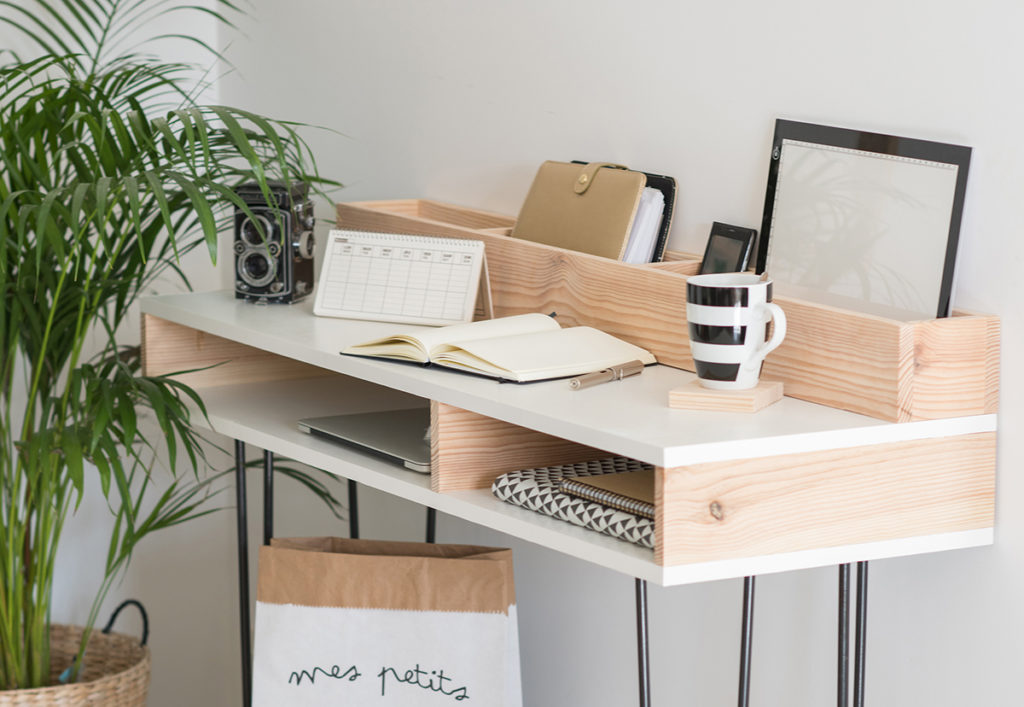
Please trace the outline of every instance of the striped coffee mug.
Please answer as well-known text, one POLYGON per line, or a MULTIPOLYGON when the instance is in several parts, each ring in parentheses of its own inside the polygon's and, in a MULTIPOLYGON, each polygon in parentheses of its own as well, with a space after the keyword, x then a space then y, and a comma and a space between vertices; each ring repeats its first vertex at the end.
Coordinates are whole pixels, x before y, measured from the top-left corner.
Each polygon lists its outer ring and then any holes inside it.
POLYGON ((692 354, 701 386, 712 389, 733 390, 753 388, 757 385, 763 359, 782 342, 786 332, 786 319, 781 307, 772 303, 772 283, 756 275, 747 273, 723 273, 692 276, 687 280, 687 315, 692 354), (771 339, 766 341, 768 321, 773 322, 771 339))

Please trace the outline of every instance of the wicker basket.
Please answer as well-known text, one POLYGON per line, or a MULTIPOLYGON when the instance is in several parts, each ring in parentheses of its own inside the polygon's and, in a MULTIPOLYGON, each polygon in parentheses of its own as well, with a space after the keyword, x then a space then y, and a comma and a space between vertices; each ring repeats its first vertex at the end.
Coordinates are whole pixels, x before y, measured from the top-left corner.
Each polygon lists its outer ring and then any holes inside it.
MULTIPOLYGON (((84 705, 110 707, 144 707, 150 678, 150 651, 135 637, 114 633, 104 634, 97 630, 90 637, 83 671, 79 683, 24 690, 0 691, 0 707, 38 707, 42 706, 65 707, 84 705)), ((82 632, 80 627, 53 624, 51 628, 51 681, 56 682, 58 676, 71 662, 78 647, 82 632)))

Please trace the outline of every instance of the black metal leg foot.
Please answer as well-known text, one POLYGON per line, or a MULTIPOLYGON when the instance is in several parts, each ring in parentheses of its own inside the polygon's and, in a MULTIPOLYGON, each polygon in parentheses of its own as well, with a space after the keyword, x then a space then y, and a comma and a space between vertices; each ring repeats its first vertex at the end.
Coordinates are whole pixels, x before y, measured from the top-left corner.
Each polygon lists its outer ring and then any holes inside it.
POLYGON ((863 707, 864 702, 866 647, 867 610, 868 578, 868 561, 857 562, 857 592, 855 622, 854 692, 854 707, 863 707))
POLYGON ((436 536, 436 510, 428 507, 427 509, 426 522, 426 543, 434 543, 436 536))
POLYGON ((850 599, 850 564, 841 564, 838 569, 838 642, 837 687, 837 707, 848 707, 849 695, 848 675, 849 671, 849 621, 850 599))
POLYGON ((252 701, 251 688, 251 641, 249 595, 249 581, 247 521, 247 508, 245 450, 244 442, 235 440, 236 515, 237 521, 237 538, 239 583, 240 629, 242 672, 243 707, 250 707, 252 701))
POLYGON ((349 516, 349 532, 350 538, 355 539, 359 538, 358 501, 357 483, 350 479, 347 486, 348 490, 349 516))
POLYGON ((650 707, 650 677, 649 654, 648 618, 647 603, 647 581, 636 577, 635 582, 637 634, 638 670, 639 703, 640 707, 650 707))
POLYGON ((265 449, 263 458, 264 462, 264 471, 263 486, 264 496, 263 519, 263 545, 270 545, 270 541, 273 536, 273 503, 274 499, 273 492, 274 452, 265 449))
POLYGON ((749 703, 753 619, 755 588, 755 576, 744 577, 744 579, 740 659, 738 702, 738 707, 747 707, 749 703))

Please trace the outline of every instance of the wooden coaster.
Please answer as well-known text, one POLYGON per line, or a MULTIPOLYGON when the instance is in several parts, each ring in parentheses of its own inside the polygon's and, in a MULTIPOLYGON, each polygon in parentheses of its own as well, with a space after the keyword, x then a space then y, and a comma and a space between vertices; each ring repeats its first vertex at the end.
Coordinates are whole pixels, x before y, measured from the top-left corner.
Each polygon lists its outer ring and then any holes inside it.
POLYGON ((784 384, 780 381, 770 381, 762 379, 756 387, 743 390, 714 390, 702 387, 697 379, 687 384, 669 391, 669 407, 681 409, 741 412, 756 412, 783 398, 784 384))

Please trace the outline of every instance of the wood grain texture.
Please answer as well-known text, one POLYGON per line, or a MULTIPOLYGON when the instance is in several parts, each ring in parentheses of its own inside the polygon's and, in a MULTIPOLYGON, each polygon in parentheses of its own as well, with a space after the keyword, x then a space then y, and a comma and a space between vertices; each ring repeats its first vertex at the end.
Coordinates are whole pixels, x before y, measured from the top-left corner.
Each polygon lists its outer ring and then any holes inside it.
POLYGON ((542 466, 589 461, 609 456, 609 453, 434 401, 431 401, 431 489, 436 492, 488 488, 498 475, 511 471, 542 466))
MULTIPOLYGON (((918 322, 902 322, 785 297, 774 298, 787 314, 788 330, 784 343, 765 360, 763 376, 785 383, 786 395, 891 421, 909 421, 994 412, 998 401, 999 325, 997 317, 973 315, 918 322)), ((338 204, 338 223, 347 228, 481 239, 485 242, 497 317, 536 311, 555 312, 563 326, 584 325, 595 327, 650 350, 660 363, 693 371, 686 317, 685 282, 700 264, 690 259, 638 266, 511 238, 492 232, 515 222, 509 217, 422 200, 338 204)))
POLYGON ((144 374, 151 376, 166 375, 190 370, 174 378, 195 388, 241 383, 298 379, 330 374, 328 371, 172 322, 147 314, 142 315, 142 364, 144 374))
POLYGON ((773 300, 785 311, 787 322, 787 334, 782 344, 765 359, 762 376, 785 382, 787 395, 892 421, 900 420, 900 410, 909 400, 908 380, 913 364, 912 330, 905 323, 784 297, 777 297, 773 300))
POLYGON ((955 312, 953 317, 917 322, 914 326, 914 367, 911 397, 907 409, 907 419, 928 419, 997 412, 999 391, 1000 343, 1000 322, 998 317, 990 315, 978 315, 955 312))
MULTIPOLYGON (((373 209, 440 225, 447 225, 463 228, 479 230, 496 229, 511 229, 515 222, 514 217, 478 209, 458 206, 446 203, 423 199, 406 199, 368 202, 353 202, 353 206, 367 206, 372 205, 373 209)), ((356 226, 344 225, 343 228, 359 228, 356 226)))
POLYGON ((682 275, 689 276, 698 274, 702 263, 698 260, 674 259, 661 262, 648 264, 644 266, 649 269, 666 272, 671 272, 682 275))
POLYGON ((715 390, 704 388, 699 381, 695 380, 687 384, 669 391, 668 402, 670 408, 697 410, 722 411, 753 413, 783 398, 784 384, 779 381, 760 380, 756 387, 743 390, 715 390))
POLYGON ((661 566, 746 557, 992 527, 994 518, 995 432, 853 448, 656 470, 655 559, 661 566))
POLYGON ((687 261, 697 263, 698 269, 703 255, 671 250, 666 250, 663 255, 662 262, 687 261))

